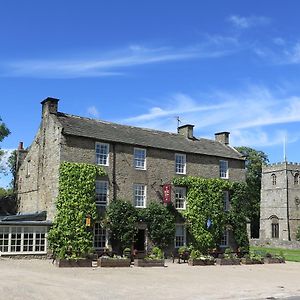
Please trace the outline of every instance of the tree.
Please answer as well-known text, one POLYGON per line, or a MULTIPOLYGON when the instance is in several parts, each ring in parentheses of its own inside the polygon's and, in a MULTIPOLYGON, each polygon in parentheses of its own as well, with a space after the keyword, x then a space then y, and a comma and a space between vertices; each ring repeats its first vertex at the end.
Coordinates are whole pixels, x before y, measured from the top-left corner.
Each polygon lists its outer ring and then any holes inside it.
POLYGON ((10 172, 12 176, 12 179, 10 185, 13 190, 16 189, 16 177, 17 165, 16 167, 17 159, 17 151, 15 150, 14 149, 8 159, 8 165, 10 172))
POLYGON ((259 229, 260 207, 260 197, 261 183, 262 165, 266 164, 269 162, 267 154, 262 151, 256 150, 252 148, 248 147, 236 147, 236 149, 246 157, 246 179, 249 201, 247 204, 247 208, 246 210, 248 213, 247 217, 251 220, 251 233, 252 237, 259 238, 259 229))
POLYGON ((174 239, 175 231, 175 218, 172 214, 169 209, 162 204, 157 202, 151 202, 148 206, 144 211, 144 219, 147 224, 148 232, 150 238, 154 245, 158 247, 163 250, 167 248, 171 244, 174 239))
MULTIPOLYGON (((0 142, 2 142, 4 138, 8 136, 10 133, 9 129, 6 126, 4 122, 3 124, 1 117, 0 118, 0 142)), ((0 162, 1 164, 2 157, 4 153, 4 151, 0 149, 0 162)), ((0 163, 0 172, 4 172, 4 168, 0 163)))

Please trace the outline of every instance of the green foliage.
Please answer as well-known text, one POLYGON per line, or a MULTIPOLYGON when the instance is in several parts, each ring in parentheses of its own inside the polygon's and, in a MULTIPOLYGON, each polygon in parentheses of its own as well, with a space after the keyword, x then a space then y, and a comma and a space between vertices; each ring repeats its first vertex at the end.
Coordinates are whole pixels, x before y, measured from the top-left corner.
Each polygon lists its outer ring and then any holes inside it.
POLYGON ((247 190, 249 201, 245 204, 246 206, 247 216, 251 221, 252 232, 254 237, 258 237, 259 222, 260 208, 260 197, 261 183, 262 165, 267 164, 269 161, 267 155, 263 151, 259 151, 248 147, 236 147, 237 150, 243 154, 246 158, 246 176, 247 190))
POLYGON ((199 250, 193 249, 190 254, 190 258, 193 259, 201 259, 199 258, 203 255, 202 254, 199 250))
POLYGON ((106 225, 111 232, 111 239, 119 243, 123 249, 131 246, 133 239, 137 232, 137 222, 138 220, 137 215, 137 211, 133 205, 129 202, 121 200, 111 201, 107 210, 107 216, 106 225))
POLYGON ((151 202, 146 209, 143 209, 142 216, 147 225, 148 230, 148 234, 152 242, 157 246, 162 249, 166 248, 173 242, 175 233, 175 219, 173 215, 167 207, 160 203, 156 202, 151 202))
POLYGON ((57 214, 55 218, 54 223, 48 234, 49 246, 57 257, 62 258, 80 258, 91 252, 93 245, 93 235, 91 231, 86 228, 85 221, 86 216, 89 214, 94 221, 97 217, 97 213, 95 201, 95 182, 96 176, 101 176, 105 175, 105 171, 101 167, 93 165, 78 163, 63 162, 60 167, 59 182, 59 194, 56 202, 57 214))
POLYGON ((178 250, 178 254, 184 254, 186 252, 190 252, 190 249, 186 246, 181 246, 178 250))
POLYGON ((187 186, 187 207, 184 213, 191 236, 192 235, 194 247, 203 253, 207 253, 208 249, 217 247, 226 226, 231 226, 236 241, 239 246, 245 247, 249 246, 246 227, 246 217, 245 204, 247 201, 247 191, 245 183, 234 182, 218 179, 206 179, 198 177, 188 177, 175 178, 172 182, 176 185, 187 186), (230 211, 224 211, 224 191, 230 191, 230 211), (210 228, 205 227, 209 218, 213 222, 210 228))
MULTIPOLYGON (((9 129, 6 126, 4 122, 3 124, 1 117, 0 118, 0 142, 2 142, 4 138, 8 136, 10 133, 9 129)), ((2 158, 2 157, 4 153, 4 151, 0 149, 0 163, 2 158)), ((5 171, 4 167, 0 164, 0 172, 5 172, 5 171)))
POLYGON ((153 247, 150 254, 148 255, 147 255, 146 259, 162 259, 164 258, 162 250, 158 247, 153 247))
POLYGON ((12 175, 12 179, 10 184, 11 188, 16 188, 16 170, 17 156, 17 152, 15 149, 11 154, 8 159, 8 165, 11 175, 12 175))

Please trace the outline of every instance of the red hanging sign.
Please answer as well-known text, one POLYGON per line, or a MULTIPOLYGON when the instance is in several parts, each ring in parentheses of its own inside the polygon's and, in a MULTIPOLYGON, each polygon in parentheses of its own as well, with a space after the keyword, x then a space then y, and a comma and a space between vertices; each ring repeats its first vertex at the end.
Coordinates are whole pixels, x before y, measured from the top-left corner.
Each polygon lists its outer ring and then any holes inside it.
POLYGON ((163 203, 167 203, 166 204, 171 202, 171 184, 164 184, 163 187, 163 203))

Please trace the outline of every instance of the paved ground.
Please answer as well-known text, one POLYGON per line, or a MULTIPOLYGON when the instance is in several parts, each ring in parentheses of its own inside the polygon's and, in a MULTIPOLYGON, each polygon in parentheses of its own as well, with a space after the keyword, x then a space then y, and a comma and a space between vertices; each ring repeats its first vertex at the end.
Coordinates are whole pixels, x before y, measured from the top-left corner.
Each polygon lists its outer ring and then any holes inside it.
POLYGON ((274 265, 240 266, 218 266, 192 267, 182 264, 167 262, 167 268, 139 268, 135 267, 111 269, 99 268, 58 268, 54 266, 47 260, 17 260, 1 258, 0 263, 0 299, 7 300, 14 299, 26 300, 55 299, 71 300, 79 299, 98 300, 111 299, 115 300, 138 299, 178 299, 182 300, 197 299, 281 299, 289 297, 294 300, 300 299, 300 263, 290 263, 274 265))

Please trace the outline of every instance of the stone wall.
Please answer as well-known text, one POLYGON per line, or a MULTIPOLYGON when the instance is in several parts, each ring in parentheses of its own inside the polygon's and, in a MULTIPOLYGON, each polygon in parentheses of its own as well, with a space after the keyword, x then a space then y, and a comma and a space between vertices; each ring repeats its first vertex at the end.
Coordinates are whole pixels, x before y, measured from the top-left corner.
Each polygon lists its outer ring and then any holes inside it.
POLYGON ((47 219, 52 220, 55 213, 55 200, 58 194, 58 174, 60 162, 60 148, 61 130, 60 125, 57 121, 54 114, 49 113, 45 110, 39 130, 25 158, 18 171, 18 212, 25 213, 47 210, 47 219))
POLYGON ((300 241, 287 241, 276 239, 268 239, 264 240, 258 239, 250 239, 250 245, 252 246, 271 247, 277 248, 294 249, 299 249, 300 247, 300 241))
MULTIPOLYGON (((109 166, 104 166, 107 172, 110 186, 110 199, 116 198, 133 200, 133 184, 135 183, 147 185, 147 201, 160 201, 162 198, 162 184, 171 183, 174 176, 186 176, 175 174, 175 152, 173 151, 151 148, 147 148, 146 170, 136 170, 134 167, 134 159, 133 154, 135 146, 131 145, 110 143, 109 166), (114 169, 115 167, 115 187, 113 181, 114 169)), ((70 136, 65 136, 61 148, 61 160, 64 161, 90 163, 95 164, 95 140, 85 138, 70 136)), ((197 176, 208 178, 219 178, 219 162, 220 158, 211 156, 191 154, 187 153, 186 158, 187 158, 186 175, 197 176)), ((229 163, 229 179, 235 181, 244 181, 245 177, 244 161, 228 159, 229 163)))

